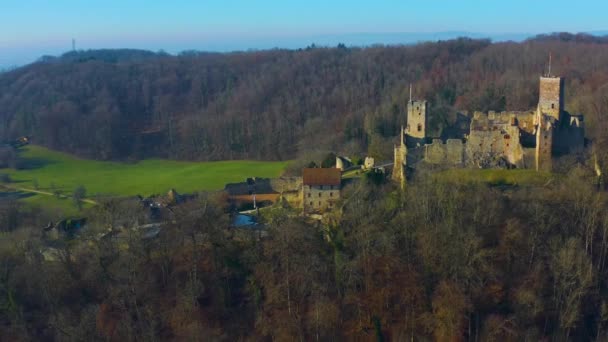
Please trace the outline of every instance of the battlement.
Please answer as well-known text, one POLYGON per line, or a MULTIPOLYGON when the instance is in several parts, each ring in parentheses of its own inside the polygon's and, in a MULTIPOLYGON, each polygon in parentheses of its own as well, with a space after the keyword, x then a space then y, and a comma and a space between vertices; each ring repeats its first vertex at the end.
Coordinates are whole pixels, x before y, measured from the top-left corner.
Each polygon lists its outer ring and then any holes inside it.
POLYGON ((417 163, 422 162, 442 167, 505 168, 537 168, 537 170, 551 170, 553 157, 566 153, 579 153, 584 147, 584 119, 582 115, 571 115, 564 111, 564 81, 562 77, 540 77, 540 89, 538 105, 535 110, 521 111, 490 111, 486 112, 476 111, 471 114, 467 112, 459 112, 453 126, 445 129, 441 134, 444 139, 429 139, 426 134, 428 103, 424 101, 408 101, 408 127, 402 134, 406 139, 407 151, 395 148, 395 162, 403 166, 406 159, 409 167, 415 168, 417 163))

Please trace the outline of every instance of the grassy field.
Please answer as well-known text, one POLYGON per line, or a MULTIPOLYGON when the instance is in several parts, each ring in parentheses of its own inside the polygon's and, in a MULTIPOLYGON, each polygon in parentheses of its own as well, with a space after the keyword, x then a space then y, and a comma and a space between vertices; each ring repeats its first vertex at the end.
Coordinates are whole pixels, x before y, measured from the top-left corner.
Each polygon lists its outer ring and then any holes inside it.
MULTIPOLYGON (((243 181, 248 177, 278 177, 283 171, 288 162, 234 161, 206 162, 185 162, 153 159, 132 163, 106 162, 82 159, 63 153, 50 150, 43 147, 30 145, 21 150, 20 155, 26 162, 27 167, 23 170, 3 169, 0 172, 10 174, 13 187, 33 189, 36 182, 39 190, 50 192, 57 190, 64 194, 71 194, 77 186, 82 185, 86 188, 88 198, 98 195, 115 195, 124 196, 140 194, 144 196, 165 193, 172 188, 181 193, 189 193, 198 191, 222 189, 226 183, 243 181)), ((51 200, 39 198, 54 196, 36 195, 24 199, 25 201, 42 203, 51 200)), ((63 205, 65 199, 55 199, 63 205)))
POLYGON ((451 182, 482 182, 497 186, 504 185, 511 185, 542 186, 551 181, 556 175, 546 172, 539 172, 529 169, 516 169, 512 170, 500 169, 451 169, 445 171, 439 172, 435 175, 438 179, 451 182))

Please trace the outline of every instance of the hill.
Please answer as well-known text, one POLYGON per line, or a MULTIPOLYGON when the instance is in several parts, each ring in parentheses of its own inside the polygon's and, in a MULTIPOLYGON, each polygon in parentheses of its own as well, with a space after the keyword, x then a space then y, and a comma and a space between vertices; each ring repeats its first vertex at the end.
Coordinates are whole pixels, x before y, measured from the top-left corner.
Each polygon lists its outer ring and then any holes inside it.
POLYGON ((54 149, 93 159, 114 160, 158 158, 192 160, 224 160, 229 159, 286 160, 312 150, 331 150, 347 153, 368 152, 380 159, 390 158, 390 148, 403 120, 408 85, 413 84, 415 97, 428 99, 431 104, 430 123, 431 135, 438 135, 453 121, 458 110, 525 110, 535 107, 538 77, 546 71, 549 53, 553 53, 553 72, 566 77, 568 111, 585 113, 591 139, 601 132, 602 113, 608 112, 605 89, 608 82, 608 48, 604 38, 581 35, 555 34, 533 38, 520 43, 510 42, 492 43, 488 40, 460 39, 406 46, 377 46, 365 48, 349 48, 343 45, 333 48, 311 47, 299 50, 276 50, 224 53, 185 52, 177 56, 133 50, 102 50, 72 52, 57 58, 46 58, 36 63, 0 74, 0 140, 30 134, 36 143, 54 149))

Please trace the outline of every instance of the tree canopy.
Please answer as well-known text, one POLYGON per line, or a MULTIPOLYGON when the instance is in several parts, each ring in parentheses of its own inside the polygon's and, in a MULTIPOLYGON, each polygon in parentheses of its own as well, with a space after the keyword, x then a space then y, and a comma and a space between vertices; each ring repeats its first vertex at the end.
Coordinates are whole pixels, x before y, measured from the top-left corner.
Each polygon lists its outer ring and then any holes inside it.
POLYGON ((554 73, 566 77, 566 109, 573 113, 585 113, 589 136, 594 139, 602 134, 603 113, 608 112, 608 51, 605 39, 581 35, 557 34, 539 37, 520 43, 492 43, 487 40, 461 39, 405 46, 377 46, 365 48, 334 48, 312 47, 301 50, 275 50, 227 53, 185 52, 176 56, 135 50, 97 50, 72 52, 0 74, 0 140, 31 134, 34 143, 96 159, 136 159, 155 157, 198 160, 237 159, 287 160, 314 150, 335 151, 349 155, 371 149, 371 153, 383 158, 405 120, 405 104, 409 96, 407 88, 412 83, 415 97, 430 100, 430 135, 438 136, 454 119, 458 110, 527 110, 535 107, 538 97, 538 77, 547 71, 548 56, 552 52, 554 73))

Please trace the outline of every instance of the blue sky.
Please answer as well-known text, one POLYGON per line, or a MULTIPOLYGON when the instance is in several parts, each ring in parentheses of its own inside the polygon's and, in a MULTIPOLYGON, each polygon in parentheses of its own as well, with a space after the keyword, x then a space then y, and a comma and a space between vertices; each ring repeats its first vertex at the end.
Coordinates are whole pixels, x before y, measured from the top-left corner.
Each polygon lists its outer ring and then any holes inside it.
POLYGON ((381 34, 402 32, 429 33, 450 31, 483 33, 490 35, 501 33, 533 33, 560 31, 582 32, 608 30, 608 0, 551 0, 422 0, 418 1, 400 0, 349 0, 298 0, 223 0, 219 1, 185 0, 0 0, 0 67, 29 62, 44 54, 59 54, 70 48, 72 38, 76 39, 79 49, 128 47, 175 52, 186 49, 227 51, 237 49, 280 47, 298 47, 329 36, 340 39, 345 35, 360 33, 375 33, 367 39, 385 40, 381 34))

